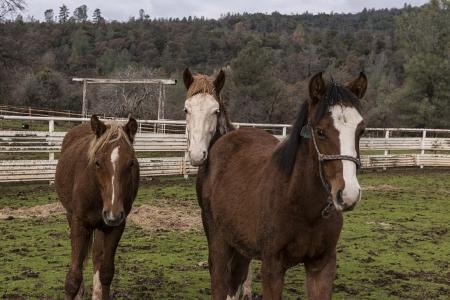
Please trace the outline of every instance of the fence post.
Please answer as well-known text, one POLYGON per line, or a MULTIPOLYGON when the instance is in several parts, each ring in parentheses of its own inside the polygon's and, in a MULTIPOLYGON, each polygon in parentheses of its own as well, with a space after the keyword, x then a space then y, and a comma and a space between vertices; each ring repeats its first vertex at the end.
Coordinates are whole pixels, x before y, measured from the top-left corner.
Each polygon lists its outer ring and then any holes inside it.
POLYGON ((182 172, 184 176, 184 180, 185 178, 187 181, 189 174, 188 176, 187 165, 189 159, 188 150, 188 143, 187 138, 188 140, 188 136, 187 125, 185 128, 186 145, 186 149, 184 153, 184 158, 182 164, 182 172))
MULTIPOLYGON (((427 131, 425 130, 424 129, 422 133, 421 146, 421 155, 424 155, 425 153, 425 142, 427 131)), ((423 169, 424 165, 422 164, 420 164, 420 168, 423 169)))
MULTIPOLYGON (((388 168, 386 167, 387 155, 389 154, 389 150, 387 149, 385 149, 384 152, 385 159, 385 163, 383 167, 383 170, 385 170, 388 168)), ((390 131, 388 130, 386 130, 385 135, 385 146, 387 143, 387 139, 389 139, 390 135, 390 131)))
MULTIPOLYGON (((54 120, 52 118, 50 121, 49 119, 49 123, 48 127, 49 129, 48 145, 51 146, 52 146, 53 142, 54 124, 54 120)), ((51 164, 54 160, 55 159, 54 152, 49 152, 49 161, 51 164)), ((49 183, 50 185, 54 184, 54 180, 50 180, 49 183)))
POLYGON ((282 131, 282 136, 285 137, 286 137, 287 133, 287 127, 285 126, 283 126, 282 131))
MULTIPOLYGON (((54 120, 52 119, 50 120, 49 121, 49 138, 48 145, 51 146, 52 146, 52 138, 54 131, 54 120)), ((49 152, 49 160, 54 160, 54 152, 49 152)))

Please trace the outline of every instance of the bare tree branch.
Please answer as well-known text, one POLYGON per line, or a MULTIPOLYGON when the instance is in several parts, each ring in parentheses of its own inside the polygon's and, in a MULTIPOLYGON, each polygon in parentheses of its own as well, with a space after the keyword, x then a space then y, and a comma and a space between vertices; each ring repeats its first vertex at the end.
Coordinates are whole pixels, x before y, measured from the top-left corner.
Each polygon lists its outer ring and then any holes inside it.
POLYGON ((23 0, 0 0, 0 19, 9 14, 15 13, 15 12, 24 10, 26 5, 25 1, 23 0))

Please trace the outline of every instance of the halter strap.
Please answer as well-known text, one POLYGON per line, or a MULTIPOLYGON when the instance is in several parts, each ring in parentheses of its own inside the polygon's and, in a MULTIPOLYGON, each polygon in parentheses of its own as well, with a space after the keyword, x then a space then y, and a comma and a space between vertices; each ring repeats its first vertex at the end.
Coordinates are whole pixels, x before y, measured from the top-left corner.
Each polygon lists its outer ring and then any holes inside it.
POLYGON ((309 129, 311 138, 318 157, 319 167, 319 173, 322 184, 326 191, 328 192, 327 203, 326 207, 321 211, 321 215, 324 219, 328 218, 335 208, 335 207, 332 201, 331 189, 323 174, 323 162, 327 161, 338 160, 346 160, 354 162, 357 168, 357 169, 361 168, 361 163, 360 158, 347 155, 326 155, 321 153, 318 147, 314 133, 314 129, 309 122, 306 126, 309 129))

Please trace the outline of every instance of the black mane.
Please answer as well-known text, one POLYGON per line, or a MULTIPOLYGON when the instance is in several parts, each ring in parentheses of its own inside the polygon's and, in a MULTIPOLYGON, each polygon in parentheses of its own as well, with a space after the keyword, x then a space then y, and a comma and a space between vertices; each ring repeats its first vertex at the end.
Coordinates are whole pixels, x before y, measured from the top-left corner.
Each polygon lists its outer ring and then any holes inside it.
MULTIPOLYGON (((289 176, 292 172, 300 143, 303 139, 301 136, 301 129, 308 123, 309 111, 309 106, 308 101, 304 101, 301 106, 300 110, 292 127, 291 133, 279 147, 275 150, 273 157, 283 172, 289 176)), ((338 104, 355 107, 360 113, 360 100, 349 90, 345 87, 334 82, 332 82, 327 85, 323 98, 318 101, 315 116, 310 121, 313 126, 319 122, 328 112, 331 106, 338 104)))

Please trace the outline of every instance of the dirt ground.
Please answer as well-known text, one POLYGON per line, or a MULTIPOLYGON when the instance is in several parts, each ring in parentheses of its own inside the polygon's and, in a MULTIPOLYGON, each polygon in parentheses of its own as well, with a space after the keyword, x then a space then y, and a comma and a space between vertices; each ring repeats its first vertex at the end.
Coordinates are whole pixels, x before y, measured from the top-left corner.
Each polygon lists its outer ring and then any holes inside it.
MULTIPOLYGON (((173 207, 161 207, 144 204, 133 208, 128 217, 128 220, 148 231, 175 230, 180 231, 201 230, 201 222, 199 210, 173 207)), ((0 210, 0 220, 39 218, 44 219, 54 216, 64 215, 65 211, 61 204, 58 202, 25 208, 14 209, 7 207, 0 210)))

